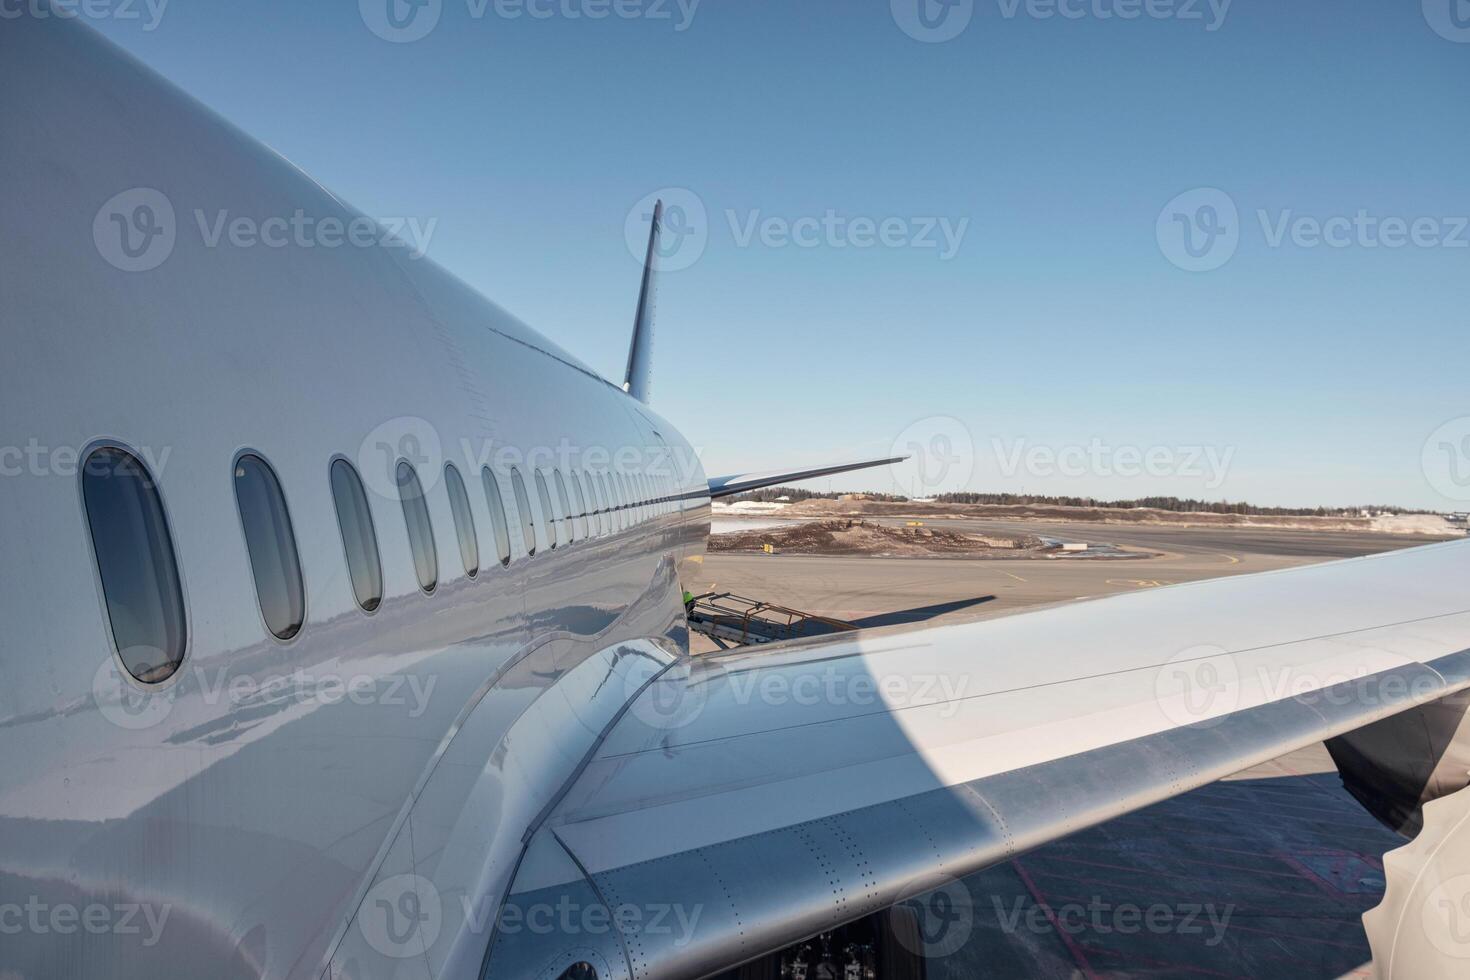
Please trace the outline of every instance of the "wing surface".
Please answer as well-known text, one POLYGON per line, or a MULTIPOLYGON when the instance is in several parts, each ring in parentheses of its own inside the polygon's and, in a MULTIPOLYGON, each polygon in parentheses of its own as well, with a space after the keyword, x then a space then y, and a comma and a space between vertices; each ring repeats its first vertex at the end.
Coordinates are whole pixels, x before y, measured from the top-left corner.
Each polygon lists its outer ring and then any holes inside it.
POLYGON ((1165 588, 963 625, 864 631, 679 662, 664 672, 630 705, 544 820, 534 827, 507 909, 571 906, 634 910, 645 928, 557 936, 499 929, 487 952, 488 976, 557 976, 557 963, 593 962, 602 977, 699 977, 731 967, 1069 834, 1307 745, 1470 687, 1470 542, 1454 542, 1330 564, 1165 588), (665 929, 646 927, 662 909, 665 929))

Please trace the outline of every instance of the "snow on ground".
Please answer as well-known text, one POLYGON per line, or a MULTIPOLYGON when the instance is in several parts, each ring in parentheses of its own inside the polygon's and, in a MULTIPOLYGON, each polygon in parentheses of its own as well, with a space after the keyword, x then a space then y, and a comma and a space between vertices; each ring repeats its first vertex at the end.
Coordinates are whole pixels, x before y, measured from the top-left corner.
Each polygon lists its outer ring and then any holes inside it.
POLYGON ((738 501, 734 503, 726 503, 716 502, 712 504, 713 514, 728 516, 759 514, 773 514, 780 513, 789 507, 789 503, 777 502, 738 501))
POLYGON ((1421 514, 1379 516, 1372 519, 1372 530, 1387 533, 1444 535, 1463 532, 1463 528, 1452 525, 1439 515, 1421 514))

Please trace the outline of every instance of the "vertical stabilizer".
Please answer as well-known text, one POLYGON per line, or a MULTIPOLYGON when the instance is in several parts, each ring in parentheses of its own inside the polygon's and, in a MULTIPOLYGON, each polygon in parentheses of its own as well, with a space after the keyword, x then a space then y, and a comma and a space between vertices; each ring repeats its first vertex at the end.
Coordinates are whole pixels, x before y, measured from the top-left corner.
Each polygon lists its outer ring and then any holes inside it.
POLYGON ((623 386, 625 391, 645 404, 649 402, 656 280, 655 267, 661 231, 663 205, 661 199, 655 205, 652 217, 650 235, 645 261, 641 288, 623 386))

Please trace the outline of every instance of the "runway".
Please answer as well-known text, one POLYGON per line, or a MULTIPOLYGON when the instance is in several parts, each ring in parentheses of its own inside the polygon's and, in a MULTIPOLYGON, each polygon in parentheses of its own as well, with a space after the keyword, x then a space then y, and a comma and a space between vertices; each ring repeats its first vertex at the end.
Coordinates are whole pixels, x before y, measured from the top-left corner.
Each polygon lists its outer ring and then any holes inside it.
MULTIPOLYGON (((925 898, 930 980, 968 980, 973 977, 1034 978, 1286 977, 1304 980, 1370 975, 1370 955, 1359 917, 1380 900, 1383 888, 1381 854, 1403 842, 1374 821, 1344 791, 1324 747, 1317 745, 1029 853, 925 898)), ((960 530, 1033 533, 1154 552, 1158 557, 1124 560, 1074 559, 997 560, 837 558, 806 556, 716 554, 706 557, 702 590, 727 591, 869 626, 910 621, 954 622, 1013 614, 1047 604, 1364 555, 1430 543, 1427 537, 1262 529, 1187 528, 946 520, 935 525, 960 530)))

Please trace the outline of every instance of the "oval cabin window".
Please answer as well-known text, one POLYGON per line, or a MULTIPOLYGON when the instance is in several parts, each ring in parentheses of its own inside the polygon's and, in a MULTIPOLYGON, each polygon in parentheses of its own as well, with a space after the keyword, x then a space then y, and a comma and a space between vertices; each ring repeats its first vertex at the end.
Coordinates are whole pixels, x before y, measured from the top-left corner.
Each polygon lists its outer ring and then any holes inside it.
POLYGON ((374 527, 366 494, 358 474, 346 460, 338 459, 331 465, 331 486, 355 599, 364 611, 373 612, 381 604, 383 589, 380 556, 374 527))
POLYGON ((446 488, 449 498, 463 564, 468 577, 473 578, 479 573, 479 556, 475 525, 465 485, 456 467, 446 463, 445 472, 446 488))
POLYGON ((268 464, 258 455, 245 454, 236 461, 234 476, 237 502, 262 615, 270 632, 284 641, 295 636, 304 624, 305 608, 304 586, 293 529, 279 482, 268 464))
POLYGON ((557 518, 554 510, 546 481, 543 474, 540 470, 533 470, 533 477, 539 502, 541 506, 543 522, 549 548, 554 550, 560 543, 564 543, 562 539, 563 533, 561 523, 557 518))
POLYGON ((103 447, 90 454, 82 470, 83 498, 113 640, 124 666, 135 679, 145 683, 158 683, 173 675, 184 657, 187 635, 182 589, 173 545, 156 485, 148 471, 136 457, 119 448, 103 447))
POLYGON ((588 507, 588 498, 583 486, 580 475, 572 469, 569 473, 572 494, 575 499, 576 519, 579 537, 584 538, 595 536, 592 517, 588 507))
POLYGON ((595 523, 595 533, 599 536, 606 536, 608 529, 606 510, 606 503, 602 497, 596 476, 589 472, 584 472, 585 482, 588 488, 589 503, 594 507, 595 523))
POLYGON ((511 467, 511 477, 514 497, 520 518, 524 543, 528 556, 535 556, 537 548, 534 518, 529 499, 522 476, 517 468, 511 467))
POLYGON ((504 566, 508 566, 511 560, 509 529, 503 501, 496 478, 488 466, 482 469, 482 481, 491 516, 499 561, 504 566))
POLYGON ((416 574, 421 590, 431 594, 437 586, 438 565, 437 550, 434 541, 430 517, 422 485, 414 469, 406 462, 399 462, 396 472, 397 482, 416 574))
POLYGON ((568 542, 573 542, 581 536, 578 532, 574 503, 563 476, 559 470, 553 470, 553 477, 557 500, 560 506, 564 536, 568 542))

